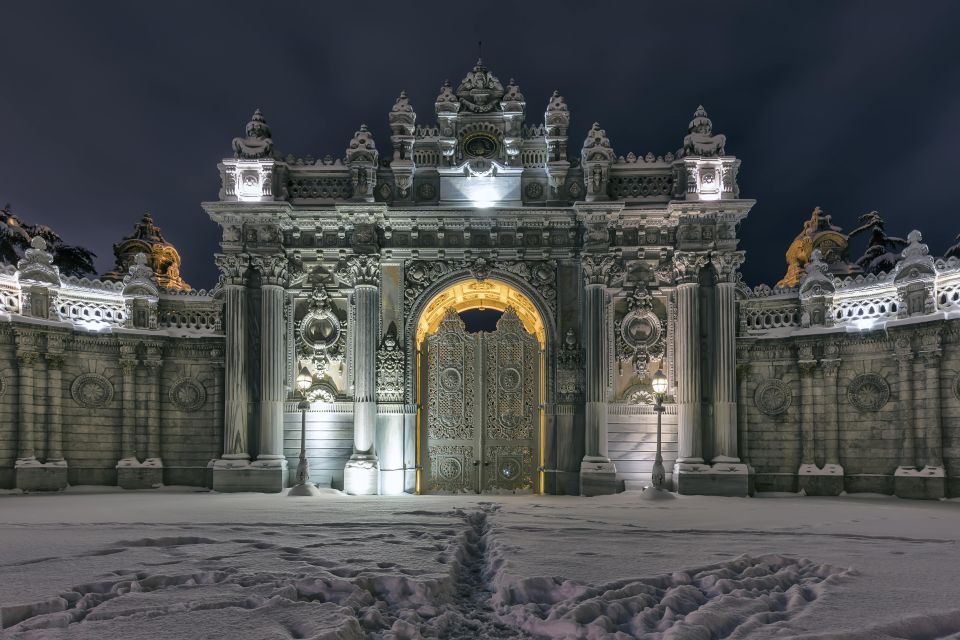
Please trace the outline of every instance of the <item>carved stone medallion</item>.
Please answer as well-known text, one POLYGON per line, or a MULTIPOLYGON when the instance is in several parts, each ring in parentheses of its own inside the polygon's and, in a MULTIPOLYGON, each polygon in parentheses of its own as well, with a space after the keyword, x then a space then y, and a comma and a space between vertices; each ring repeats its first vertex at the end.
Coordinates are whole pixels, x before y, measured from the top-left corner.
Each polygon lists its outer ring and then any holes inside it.
POLYGON ((543 194, 543 185, 538 182, 529 182, 525 188, 525 193, 528 198, 535 200, 541 198, 543 194))
POLYGON ((785 413, 790 406, 792 401, 792 394, 790 388, 779 379, 769 379, 760 383, 756 390, 754 398, 756 407, 762 412, 767 415, 774 416, 785 413))
POLYGON ((202 407, 206 402, 206 391, 202 384, 195 380, 185 378, 177 381, 172 385, 169 391, 169 396, 171 403, 179 409, 185 411, 193 411, 202 407))
POLYGON ((305 345, 316 350, 328 351, 336 344, 340 336, 340 322, 330 310, 323 312, 310 312, 302 319, 299 325, 300 336, 305 345))
POLYGON ((112 400, 114 392, 112 384, 102 375, 94 373, 86 373, 77 377, 71 385, 71 394, 74 400, 80 405, 87 408, 97 408, 105 406, 112 400))
POLYGON ((422 182, 417 188, 417 195, 419 200, 433 200, 436 196, 436 189, 432 183, 428 182, 422 182))
POLYGON ((849 402, 859 409, 865 411, 878 411, 888 402, 890 394, 890 387, 884 378, 876 374, 868 373, 855 377, 848 386, 847 395, 849 402))

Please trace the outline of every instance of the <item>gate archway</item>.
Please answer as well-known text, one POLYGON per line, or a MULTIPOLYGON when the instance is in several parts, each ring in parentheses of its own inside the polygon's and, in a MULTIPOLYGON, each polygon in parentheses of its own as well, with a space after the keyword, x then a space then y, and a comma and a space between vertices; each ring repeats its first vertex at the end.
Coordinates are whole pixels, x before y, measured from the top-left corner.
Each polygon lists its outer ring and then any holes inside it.
POLYGON ((529 297, 512 284, 494 279, 457 281, 438 291, 423 308, 416 326, 415 376, 417 407, 417 493, 464 491, 491 492, 504 491, 543 492, 545 370, 547 331, 543 316, 529 297), (475 309, 490 309, 503 312, 495 331, 470 334, 458 314, 475 309))

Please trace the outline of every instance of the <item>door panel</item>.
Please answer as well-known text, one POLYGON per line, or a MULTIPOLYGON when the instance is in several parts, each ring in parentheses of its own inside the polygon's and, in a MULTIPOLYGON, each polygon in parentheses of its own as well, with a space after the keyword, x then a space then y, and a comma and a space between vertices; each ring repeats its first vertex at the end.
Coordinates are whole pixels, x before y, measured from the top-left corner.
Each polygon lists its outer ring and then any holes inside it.
POLYGON ((437 331, 426 339, 427 379, 427 393, 426 430, 427 442, 425 467, 428 471, 425 491, 430 492, 475 492, 477 485, 477 466, 473 463, 479 460, 479 412, 476 406, 478 386, 477 374, 478 342, 477 336, 466 333, 459 317, 452 311, 445 317, 437 331))
POLYGON ((535 467, 534 463, 539 424, 539 346, 534 336, 526 332, 521 322, 512 309, 508 309, 498 322, 496 332, 483 335, 484 405, 482 446, 485 476, 481 485, 484 491, 534 491, 535 467))
POLYGON ((426 427, 421 446, 426 481, 422 490, 429 493, 536 491, 540 413, 539 344, 534 336, 526 331, 513 309, 507 308, 493 333, 468 334, 455 310, 449 311, 436 332, 425 340, 426 427))

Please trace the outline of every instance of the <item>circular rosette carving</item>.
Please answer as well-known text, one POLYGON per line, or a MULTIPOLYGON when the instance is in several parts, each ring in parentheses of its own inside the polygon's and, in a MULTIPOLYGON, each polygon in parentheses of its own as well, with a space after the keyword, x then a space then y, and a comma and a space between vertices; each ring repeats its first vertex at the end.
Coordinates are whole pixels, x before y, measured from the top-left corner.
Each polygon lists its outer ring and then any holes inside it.
POLYGON ((865 411, 878 411, 888 402, 890 395, 890 387, 886 380, 877 374, 869 373, 855 377, 848 386, 847 395, 849 402, 859 409, 865 411))
POLYGON ((505 480, 511 480, 515 478, 520 474, 522 470, 520 462, 513 458, 506 458, 501 461, 499 472, 501 477, 505 480))
POLYGON ((207 398, 205 389, 202 384, 195 380, 191 379, 180 379, 171 386, 169 393, 170 402, 179 409, 183 411, 193 411, 199 409, 206 403, 207 398))
POLYGON ((460 461, 452 457, 445 457, 438 461, 437 468, 438 475, 445 480, 455 480, 461 477, 463 472, 460 461))
POLYGON ((451 367, 443 370, 439 377, 441 389, 448 392, 457 392, 461 391, 462 383, 462 378, 460 372, 456 369, 451 367))
POLYGON ((77 377, 71 385, 71 394, 74 400, 80 405, 87 408, 97 408, 105 406, 112 400, 114 392, 112 384, 102 375, 94 373, 86 373, 77 377))
POLYGON ((790 388, 780 380, 776 379, 770 379, 760 383, 756 390, 754 398, 755 404, 760 411, 767 415, 774 416, 785 413, 792 403, 792 394, 790 388))
POLYGON ((433 200, 436 196, 436 189, 432 183, 424 182, 417 187, 417 195, 420 200, 433 200))
POLYGON ((540 198, 543 196, 544 190, 543 185, 539 182, 529 182, 525 187, 525 193, 528 198, 535 200, 540 198))
POLYGON ((341 336, 342 327, 339 320, 331 309, 311 310, 300 322, 298 326, 298 334, 303 344, 316 351, 330 352, 334 350, 341 336))
POLYGON ((513 368, 506 368, 500 372, 498 382, 501 389, 506 392, 514 392, 520 387, 521 381, 521 375, 517 369, 513 368))

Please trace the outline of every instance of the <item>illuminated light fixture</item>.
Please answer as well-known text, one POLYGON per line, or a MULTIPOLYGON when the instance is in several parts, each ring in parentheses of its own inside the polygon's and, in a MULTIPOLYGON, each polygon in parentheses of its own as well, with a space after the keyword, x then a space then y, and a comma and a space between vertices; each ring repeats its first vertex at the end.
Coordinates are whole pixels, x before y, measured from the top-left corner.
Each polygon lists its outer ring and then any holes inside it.
POLYGON ((667 378, 662 369, 662 364, 653 376, 651 385, 655 395, 655 404, 654 409, 657 414, 657 426, 656 455, 651 475, 652 486, 656 490, 660 491, 664 489, 665 481, 665 471, 661 452, 662 438, 662 415, 665 409, 663 403, 668 384, 667 378))
POLYGON ((660 395, 666 394, 667 386, 667 377, 660 367, 654 375, 652 381, 652 387, 655 394, 660 395))
POLYGON ((296 378, 296 385, 301 394, 302 398, 297 407, 302 416, 301 427, 301 443, 299 460, 296 474, 297 484, 289 490, 287 496, 301 497, 321 496, 319 489, 309 480, 309 466, 305 451, 306 413, 310 408, 310 403, 307 397, 307 392, 313 385, 313 377, 307 368, 303 367, 296 378))

